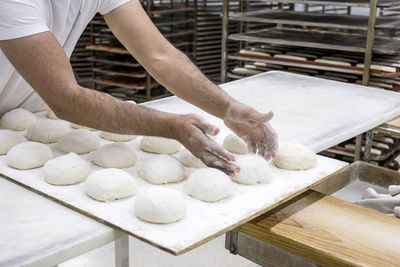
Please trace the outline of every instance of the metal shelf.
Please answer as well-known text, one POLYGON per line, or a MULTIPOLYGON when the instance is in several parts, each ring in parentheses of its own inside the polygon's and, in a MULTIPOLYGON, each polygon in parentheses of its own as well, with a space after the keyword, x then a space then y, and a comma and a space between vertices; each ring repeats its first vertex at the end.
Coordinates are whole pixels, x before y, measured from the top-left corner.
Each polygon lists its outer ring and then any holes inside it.
MULTIPOLYGON (((305 4, 314 5, 335 6, 358 7, 363 7, 367 8, 370 7, 370 1, 368 0, 238 0, 241 1, 250 1, 254 2, 258 1, 263 2, 269 2, 289 4, 305 4)), ((380 7, 388 7, 398 5, 400 1, 383 0, 379 0, 377 6, 380 7)))
MULTIPOLYGON (((368 30, 368 17, 365 16, 334 14, 326 14, 301 12, 269 10, 258 10, 249 12, 231 14, 229 18, 230 20, 255 22, 280 24, 296 25, 322 27, 361 30, 368 30)), ((400 21, 398 18, 382 17, 376 17, 376 28, 388 29, 400 27, 400 21)))
MULTIPOLYGON (((232 34, 227 37, 231 40, 264 43, 285 45, 292 46, 327 49, 354 52, 365 52, 366 37, 358 34, 346 34, 331 32, 308 30, 277 28, 258 31, 239 34, 232 34)), ((373 51, 374 53, 383 54, 395 54, 400 52, 400 39, 396 38, 375 37, 373 51)))

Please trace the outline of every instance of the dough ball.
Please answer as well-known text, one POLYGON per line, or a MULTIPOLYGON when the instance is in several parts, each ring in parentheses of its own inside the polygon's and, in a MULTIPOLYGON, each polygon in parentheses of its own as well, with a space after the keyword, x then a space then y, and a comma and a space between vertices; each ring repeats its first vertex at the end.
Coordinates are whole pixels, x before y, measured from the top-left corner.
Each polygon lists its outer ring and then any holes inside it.
POLYGON ((134 210, 137 217, 147 222, 153 223, 166 224, 175 222, 185 217, 186 211, 186 202, 185 195, 178 191, 171 189, 162 187, 158 187, 154 186, 145 191, 140 192, 136 198, 134 206, 134 210))
POLYGON ((92 131, 96 131, 95 129, 85 126, 73 123, 71 123, 71 127, 74 129, 86 129, 92 131))
POLYGON ((311 168, 315 166, 317 162, 317 157, 315 153, 309 148, 303 145, 299 144, 288 144, 279 148, 275 158, 273 160, 274 164, 278 167, 282 169, 295 170, 305 170, 311 168))
POLYGON ((79 154, 88 153, 95 150, 99 147, 100 143, 100 139, 98 136, 86 129, 77 129, 79 130, 72 131, 60 138, 57 144, 58 149, 65 153, 73 152, 79 154))
POLYGON ((97 171, 90 174, 85 183, 85 188, 86 194, 96 200, 106 202, 129 197, 135 194, 136 192, 137 185, 135 180, 130 174, 123 170, 111 168, 97 171))
POLYGON ((27 136, 30 140, 39 142, 47 144, 49 143, 53 143, 57 142, 60 138, 69 132, 71 130, 61 121, 47 120, 43 120, 36 123, 28 129, 27 136))
POLYGON ((108 168, 127 168, 135 165, 137 158, 135 151, 128 145, 123 143, 113 143, 102 146, 94 153, 93 162, 97 165, 101 167, 108 168))
POLYGON ((139 172, 140 176, 150 183, 155 184, 162 184, 173 183, 181 181, 185 178, 183 165, 175 158, 169 155, 158 155, 146 160, 140 170, 139 172))
POLYGON ((181 163, 188 167, 195 168, 203 168, 207 167, 203 162, 192 154, 189 150, 185 149, 183 149, 179 157, 181 163))
POLYGON ((4 155, 5 154, 13 147, 18 144, 22 143, 26 141, 24 137, 18 133, 8 130, 0 130, 0 155, 4 155))
POLYGON ((132 135, 117 134, 103 131, 100 133, 100 137, 106 140, 118 142, 125 142, 133 140, 138 136, 132 135))
POLYGON ((24 109, 18 108, 8 112, 3 115, 0 122, 2 127, 8 129, 17 131, 21 131, 26 130, 34 124, 35 124, 37 119, 36 118, 34 114, 24 109))
POLYGON ((50 119, 57 120, 59 119, 51 109, 48 109, 46 113, 46 117, 50 119))
POLYGON ((229 134, 224 138, 223 145, 227 150, 233 153, 241 154, 245 154, 249 153, 247 144, 242 139, 237 136, 233 134, 229 134))
POLYGON ((233 184, 229 176, 223 172, 219 170, 212 168, 203 168, 195 171, 189 176, 187 181, 185 185, 185 191, 190 195, 197 199, 204 201, 210 202, 214 202, 228 197, 232 194, 233 190, 233 184))
POLYGON ((162 154, 172 154, 178 152, 181 147, 181 144, 177 141, 173 139, 164 138, 162 137, 144 136, 141 141, 141 149, 147 152, 162 154))
POLYGON ((267 183, 273 181, 273 176, 268 162, 263 158, 259 156, 253 154, 249 154, 237 158, 236 162, 233 162, 240 167, 240 172, 235 175, 232 179, 234 181, 241 184, 245 184, 252 185, 258 183, 267 183))
POLYGON ((52 151, 45 145, 40 143, 34 142, 26 142, 17 145, 11 148, 7 154, 7 164, 11 167, 23 170, 37 168, 42 166, 53 157, 52 151))
POLYGON ((44 180, 48 183, 54 185, 69 185, 79 183, 87 178, 91 171, 90 165, 87 163, 76 154, 74 153, 69 153, 69 154, 55 158, 50 160, 45 164, 43 169, 44 173, 44 180))

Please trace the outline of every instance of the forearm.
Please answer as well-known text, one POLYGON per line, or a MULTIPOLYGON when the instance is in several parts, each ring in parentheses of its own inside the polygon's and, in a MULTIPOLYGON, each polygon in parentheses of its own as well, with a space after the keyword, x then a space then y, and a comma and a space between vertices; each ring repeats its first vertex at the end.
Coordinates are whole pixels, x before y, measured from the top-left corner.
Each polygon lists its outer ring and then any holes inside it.
POLYGON ((228 95, 219 87, 210 81, 183 53, 171 46, 165 56, 159 57, 157 64, 151 67, 150 71, 155 78, 169 90, 179 97, 220 118, 223 118, 228 107, 235 100, 228 95))
POLYGON ((160 136, 170 138, 176 138, 179 119, 177 115, 167 113, 132 104, 118 100, 108 95, 78 86, 74 89, 58 95, 56 99, 53 99, 52 104, 57 116, 71 122, 101 130, 117 133, 126 134, 145 135, 160 136))

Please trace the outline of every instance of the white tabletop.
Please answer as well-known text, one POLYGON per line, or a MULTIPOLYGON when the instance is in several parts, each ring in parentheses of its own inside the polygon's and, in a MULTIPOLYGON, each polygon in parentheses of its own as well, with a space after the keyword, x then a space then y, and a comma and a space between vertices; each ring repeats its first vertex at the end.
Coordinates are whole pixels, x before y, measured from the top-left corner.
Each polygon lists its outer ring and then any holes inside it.
MULTIPOLYGON (((262 112, 274 111, 275 115, 271 123, 278 132, 280 143, 300 143, 311 147, 314 151, 319 152, 378 126, 400 115, 400 93, 385 90, 301 75, 278 71, 271 71, 265 73, 220 85, 226 92, 236 99, 252 106, 262 112)), ((222 121, 198 109, 176 97, 170 97, 146 103, 146 106, 169 112, 182 113, 196 112, 220 127, 222 131, 219 138, 223 137, 228 131, 222 121)))
POLYGON ((0 256, 0 266, 50 266, 79 255, 116 239, 120 236, 119 232, 115 231, 111 228, 67 208, 0 177, 0 247, 1 251, 0 256))

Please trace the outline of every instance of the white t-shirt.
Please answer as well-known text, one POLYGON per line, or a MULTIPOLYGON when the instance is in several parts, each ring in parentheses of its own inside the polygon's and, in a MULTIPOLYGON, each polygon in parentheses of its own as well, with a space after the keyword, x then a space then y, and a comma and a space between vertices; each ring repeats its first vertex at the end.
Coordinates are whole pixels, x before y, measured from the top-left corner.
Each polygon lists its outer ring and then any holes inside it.
MULTIPOLYGON (((0 0, 0 40, 8 40, 32 35, 47 31, 51 31, 55 36, 63 48, 68 57, 70 57, 79 38, 85 28, 97 12, 105 14, 130 0, 0 0)), ((19 107, 25 108, 33 112, 45 109, 46 105, 15 69, 7 59, 0 48, 0 116, 12 109, 19 107)))

